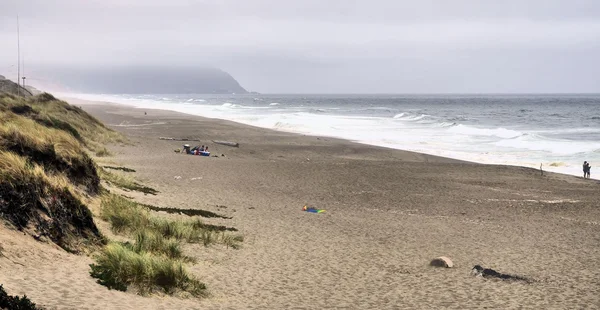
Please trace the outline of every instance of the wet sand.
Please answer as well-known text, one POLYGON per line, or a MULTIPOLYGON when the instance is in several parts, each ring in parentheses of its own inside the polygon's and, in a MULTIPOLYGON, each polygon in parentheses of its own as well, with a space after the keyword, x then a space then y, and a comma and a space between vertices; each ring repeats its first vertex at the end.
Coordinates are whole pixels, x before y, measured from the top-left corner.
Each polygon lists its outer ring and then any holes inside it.
POLYGON ((226 214, 234 218, 206 221, 237 227, 246 239, 239 251, 190 245, 185 250, 200 260, 189 269, 209 286, 211 297, 203 300, 168 297, 143 297, 128 293, 109 291, 89 277, 89 257, 71 255, 3 228, 0 240, 7 258, 0 258, 0 281, 11 294, 26 294, 36 303, 58 309, 314 309, 338 308, 357 309, 520 308, 551 309, 600 308, 600 185, 597 181, 549 173, 527 168, 473 164, 444 158, 359 144, 331 138, 297 135, 161 110, 142 110, 123 106, 69 100, 131 138, 133 145, 109 147, 116 155, 107 160, 137 170, 135 177, 161 192, 156 196, 132 194, 138 201, 166 207, 198 208, 226 214), (530 284, 471 277, 470 270, 475 264, 534 279, 530 284), (175 153, 184 143, 209 145, 212 157, 191 156, 175 153), (439 256, 449 256, 456 266, 450 269, 430 267, 428 261, 439 256), (200 142, 167 141, 158 137, 196 137, 200 142), (239 149, 216 144, 212 140, 239 141, 239 149), (328 210, 321 214, 301 212, 304 205, 328 210))

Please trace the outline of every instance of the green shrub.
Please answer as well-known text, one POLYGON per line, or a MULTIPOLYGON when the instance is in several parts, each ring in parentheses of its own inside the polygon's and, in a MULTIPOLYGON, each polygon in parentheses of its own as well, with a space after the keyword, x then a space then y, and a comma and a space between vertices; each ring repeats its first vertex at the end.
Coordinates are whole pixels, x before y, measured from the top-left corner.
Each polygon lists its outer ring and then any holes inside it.
POLYGON ((35 303, 31 302, 27 296, 20 297, 18 296, 11 296, 7 294, 2 285, 0 285, 0 309, 21 310, 41 310, 42 308, 37 307, 35 303))

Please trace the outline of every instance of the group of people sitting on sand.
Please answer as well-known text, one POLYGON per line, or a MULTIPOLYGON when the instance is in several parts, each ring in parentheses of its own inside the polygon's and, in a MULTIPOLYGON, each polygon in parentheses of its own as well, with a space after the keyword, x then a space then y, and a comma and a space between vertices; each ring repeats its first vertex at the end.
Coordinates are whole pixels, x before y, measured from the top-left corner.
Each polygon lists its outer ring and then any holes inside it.
POLYGON ((591 165, 586 161, 585 160, 583 166, 584 180, 585 178, 589 179, 590 177, 591 165))
POLYGON ((210 154, 210 152, 208 150, 208 146, 203 145, 201 146, 196 146, 190 149, 190 145, 189 144, 185 144, 184 146, 183 144, 183 148, 182 152, 185 154, 194 155, 203 155, 210 154))

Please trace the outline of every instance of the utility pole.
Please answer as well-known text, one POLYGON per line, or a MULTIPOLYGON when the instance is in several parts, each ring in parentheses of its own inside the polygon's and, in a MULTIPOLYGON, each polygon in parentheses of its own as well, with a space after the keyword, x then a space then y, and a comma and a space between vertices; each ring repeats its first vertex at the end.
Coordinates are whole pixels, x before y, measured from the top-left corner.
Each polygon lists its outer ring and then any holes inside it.
POLYGON ((17 80, 18 86, 17 90, 19 97, 20 95, 20 78, 21 80, 20 71, 21 64, 20 61, 20 40, 19 21, 19 17, 17 14, 17 38, 18 56, 18 64, 17 62, 18 68, 18 76, 17 80))
POLYGON ((25 79, 26 81, 25 72, 25 58, 23 55, 22 64, 23 70, 23 74, 22 78, 23 82, 22 87, 23 87, 25 91, 26 90, 25 87, 25 79))

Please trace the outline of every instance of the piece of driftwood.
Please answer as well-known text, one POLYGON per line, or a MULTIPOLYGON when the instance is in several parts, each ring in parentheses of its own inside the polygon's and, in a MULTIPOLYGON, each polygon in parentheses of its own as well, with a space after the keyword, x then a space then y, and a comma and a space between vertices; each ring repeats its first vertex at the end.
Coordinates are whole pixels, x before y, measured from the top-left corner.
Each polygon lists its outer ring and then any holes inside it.
POLYGON ((200 139, 186 138, 181 138, 163 137, 159 137, 160 140, 180 141, 201 141, 200 139))
POLYGON ((225 141, 216 140, 212 140, 213 143, 229 146, 234 147, 239 147, 239 143, 235 142, 225 141))

